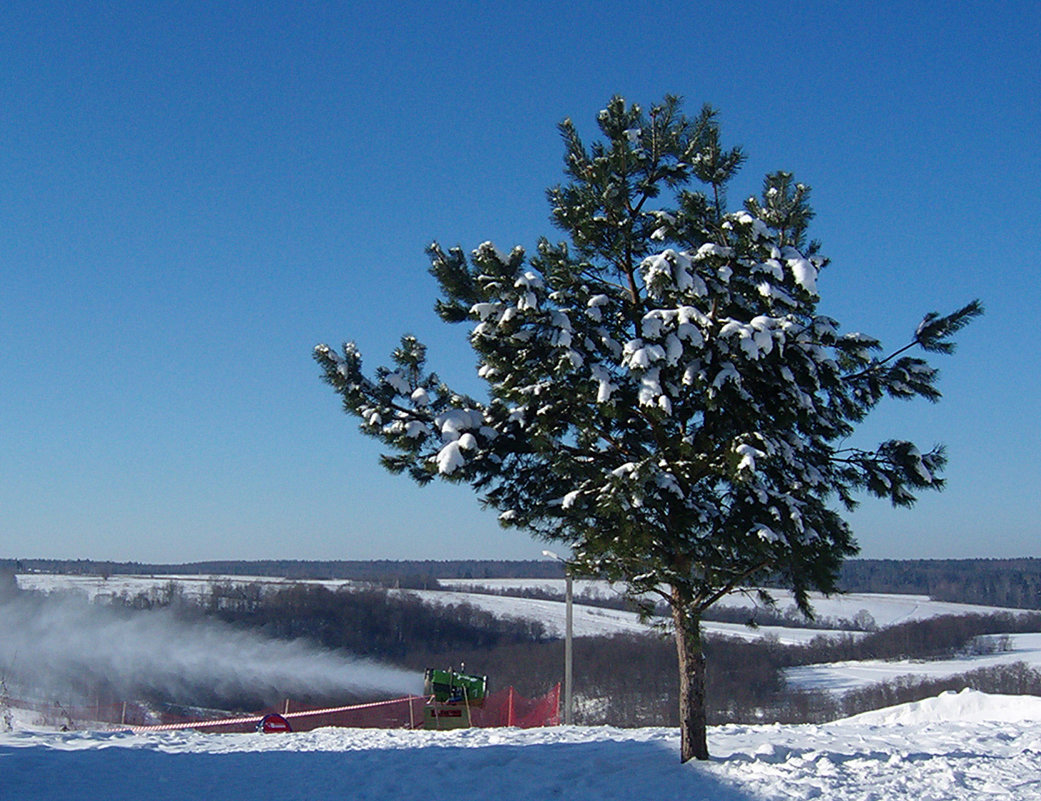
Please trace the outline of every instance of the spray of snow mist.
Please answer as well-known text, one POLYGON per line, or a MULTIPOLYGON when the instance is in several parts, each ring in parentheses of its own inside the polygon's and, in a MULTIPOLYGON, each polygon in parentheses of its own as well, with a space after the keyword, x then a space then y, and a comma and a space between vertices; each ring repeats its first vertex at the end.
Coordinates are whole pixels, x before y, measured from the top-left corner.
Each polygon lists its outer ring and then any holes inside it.
POLYGON ((351 698, 420 692, 422 679, 415 673, 320 648, 305 640, 288 641, 273 639, 210 620, 180 618, 168 609, 134 611, 92 603, 74 595, 15 594, 0 595, 0 672, 10 684, 38 694, 63 695, 103 688, 124 698, 157 695, 187 703, 218 699, 251 698, 269 703, 285 697, 351 698))

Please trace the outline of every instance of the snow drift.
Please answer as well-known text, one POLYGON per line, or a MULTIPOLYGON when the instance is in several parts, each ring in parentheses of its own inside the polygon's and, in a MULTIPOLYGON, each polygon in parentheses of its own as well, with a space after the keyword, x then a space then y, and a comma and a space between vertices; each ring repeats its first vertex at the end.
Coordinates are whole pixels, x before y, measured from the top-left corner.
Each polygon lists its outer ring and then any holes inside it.
POLYGON ((858 717, 819 726, 723 726, 708 731, 713 758, 709 763, 679 763, 679 736, 676 730, 656 728, 623 730, 606 727, 562 727, 529 730, 485 729, 442 732, 332 729, 285 735, 208 735, 192 731, 156 734, 18 732, 0 735, 0 752, 5 798, 60 799, 134 798, 167 799, 236 797, 272 792, 285 801, 354 798, 426 798, 435 801, 465 801, 495 797, 497 801, 564 798, 580 801, 675 799, 726 801, 808 800, 967 801, 988 798, 1034 801, 1041 799, 1041 720, 999 721, 1013 705, 1036 711, 1040 698, 990 696, 967 691, 883 711, 875 724, 858 717))
POLYGON ((839 722, 845 724, 852 723, 871 726, 912 725, 927 723, 958 722, 1011 722, 1032 721, 1041 723, 1041 698, 1035 696, 1011 695, 992 695, 966 688, 959 692, 947 691, 936 697, 883 709, 862 713, 839 722))

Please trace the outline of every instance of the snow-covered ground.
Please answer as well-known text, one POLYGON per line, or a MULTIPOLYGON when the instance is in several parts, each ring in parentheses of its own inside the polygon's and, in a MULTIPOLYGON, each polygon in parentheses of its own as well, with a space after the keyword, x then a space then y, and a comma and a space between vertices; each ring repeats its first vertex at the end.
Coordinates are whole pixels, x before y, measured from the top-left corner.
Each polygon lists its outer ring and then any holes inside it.
POLYGON ((967 691, 818 726, 725 726, 709 730, 711 762, 679 764, 676 730, 563 727, 536 730, 492 729, 443 732, 331 729, 289 735, 218 735, 184 731, 148 735, 110 732, 60 733, 22 730, 0 735, 0 786, 4 799, 155 799, 276 797, 280 799, 424 799, 457 801, 495 797, 499 801, 564 798, 576 801, 707 799, 714 801, 798 801, 802 799, 913 801, 977 799, 1041 799, 1041 698, 989 696, 967 691))
POLYGON ((785 671, 786 678, 796 687, 820 689, 839 693, 904 676, 912 676, 917 679, 937 679, 960 674, 979 669, 1022 662, 1035 669, 1041 669, 1041 634, 1008 634, 1010 650, 992 654, 960 656, 956 659, 934 660, 870 660, 810 665, 790 668, 785 671))
MULTIPOLYGON (((0 733, 0 799, 235 798, 269 793, 284 799, 368 798, 509 799, 717 799, 721 801, 765 801, 769 799, 877 799, 886 801, 997 798, 1041 800, 1041 698, 993 696, 964 691, 820 726, 724 726, 710 730, 710 763, 679 765, 677 731, 658 728, 622 730, 605 727, 568 727, 523 731, 510 729, 439 732, 332 729, 289 735, 217 735, 190 731, 144 734, 106 731, 63 733, 44 729, 30 714, 13 710, 13 732, 0 733)), ((789 679, 802 686, 840 691, 906 674, 936 677, 1018 660, 1041 668, 1041 634, 1010 635, 1011 652, 933 662, 866 662, 808 666, 789 671, 789 679)), ((270 587, 293 583, 277 579, 221 576, 76 577, 29 574, 19 576, 20 587, 52 591, 72 588, 91 598, 155 590, 174 580, 186 594, 203 595, 213 581, 260 582, 270 587)), ((865 610, 882 626, 944 614, 998 611, 987 607, 938 603, 919 596, 848 595, 814 601, 820 616, 838 620, 865 610)), ((555 634, 564 631, 564 604, 464 592, 416 591, 430 603, 470 602, 497 615, 540 620, 555 634)), ((574 610, 577 635, 647 630, 631 613, 577 604, 574 610)), ((747 637, 775 634, 783 642, 799 642, 821 634, 820 630, 711 624, 709 629, 747 637)), ((576 591, 614 592, 609 586, 577 584, 576 591)), ((564 582, 526 581, 560 592, 564 582)), ((750 602, 740 594, 727 602, 731 606, 750 602)), ((504 582, 480 580, 475 584, 504 586, 504 582)), ((349 582, 319 582, 334 589, 349 582)), ((791 599, 778 592, 782 610, 791 599)))
MULTIPOLYGON (((811 602, 817 617, 823 621, 844 619, 851 620, 861 611, 867 611, 880 628, 906 622, 945 615, 982 614, 1026 611, 997 607, 940 601, 934 601, 927 596, 904 594, 846 593, 826 597, 819 593, 810 593, 811 602)), ((495 591, 508 590, 537 589, 563 595, 565 587, 565 579, 452 579, 440 581, 443 587, 461 590, 473 590, 484 588, 495 591)), ((603 581, 574 580, 573 592, 578 599, 584 594, 592 597, 611 598, 620 596, 619 588, 603 581)), ((739 591, 727 595, 719 602, 719 606, 747 608, 751 609, 756 603, 754 593, 739 591)), ((791 592, 784 590, 769 590, 781 612, 794 607, 794 600, 791 592)))
MULTIPOLYGON (((558 601, 522 598, 445 590, 432 591, 408 590, 429 603, 467 603, 500 617, 510 617, 541 622, 551 636, 563 637, 566 625, 566 605, 558 601)), ((573 632, 577 637, 633 633, 646 633, 651 630, 649 625, 640 621, 635 613, 623 610, 618 610, 575 603, 573 607, 573 632)), ((743 624, 711 622, 704 622, 704 630, 711 634, 723 634, 748 640, 773 637, 783 644, 804 643, 828 631, 780 626, 763 626, 753 629, 743 624)), ((850 632, 856 637, 860 632, 850 632)))

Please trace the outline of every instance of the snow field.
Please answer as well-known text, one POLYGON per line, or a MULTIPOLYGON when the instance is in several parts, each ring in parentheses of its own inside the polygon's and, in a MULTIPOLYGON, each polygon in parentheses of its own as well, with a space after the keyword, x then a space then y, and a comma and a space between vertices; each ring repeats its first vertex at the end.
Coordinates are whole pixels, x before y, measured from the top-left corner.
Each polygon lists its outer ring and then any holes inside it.
MULTIPOLYGON (((826 597, 819 593, 810 593, 811 603, 818 618, 824 620, 851 619, 861 610, 868 612, 880 628, 915 620, 920 620, 943 615, 984 614, 1028 611, 1007 608, 941 601, 935 601, 923 595, 872 593, 845 593, 826 597)), ((482 587, 494 590, 538 589, 563 595, 565 588, 565 579, 441 579, 442 586, 460 591, 473 591, 482 587)), ((605 581, 589 580, 575 580, 572 587, 576 598, 584 594, 604 598, 613 598, 620 596, 620 589, 605 581)), ((726 596, 719 602, 719 606, 751 609, 757 603, 749 593, 737 591, 726 596)), ((777 602, 778 609, 782 611, 794 606, 792 592, 785 590, 769 590, 777 602)))
POLYGON ((608 727, 560 727, 540 730, 482 729, 446 732, 328 729, 289 735, 217 735, 183 731, 158 734, 17 732, 0 735, 0 770, 6 799, 236 798, 268 793, 287 800, 423 798, 450 801, 566 798, 575 800, 708 799, 715 801, 799 801, 803 799, 913 801, 980 799, 1041 799, 1041 699, 986 695, 965 691, 820 726, 727 726, 710 729, 711 762, 679 764, 678 732, 659 728, 621 730, 608 727))
MULTIPOLYGON (((443 604, 466 603, 500 617, 511 617, 541 622, 552 637, 564 637, 566 625, 566 605, 562 602, 446 590, 407 590, 426 602, 443 604)), ((649 625, 640 621, 635 613, 626 611, 575 603, 573 607, 573 629, 575 637, 621 634, 645 634, 652 630, 649 625)), ((747 640, 756 640, 765 637, 774 637, 783 644, 798 644, 807 642, 820 635, 830 633, 825 630, 778 626, 763 626, 753 629, 743 624, 706 621, 702 624, 705 632, 736 637, 747 640)), ((860 636, 861 632, 842 632, 860 636)))
POLYGON ((931 660, 870 660, 810 665, 790 668, 785 671, 786 678, 795 685, 807 689, 817 689, 840 693, 900 677, 909 676, 920 679, 937 679, 962 674, 970 671, 1021 662, 1034 669, 1041 669, 1041 633, 1009 634, 1010 651, 984 655, 967 655, 953 659, 931 660))

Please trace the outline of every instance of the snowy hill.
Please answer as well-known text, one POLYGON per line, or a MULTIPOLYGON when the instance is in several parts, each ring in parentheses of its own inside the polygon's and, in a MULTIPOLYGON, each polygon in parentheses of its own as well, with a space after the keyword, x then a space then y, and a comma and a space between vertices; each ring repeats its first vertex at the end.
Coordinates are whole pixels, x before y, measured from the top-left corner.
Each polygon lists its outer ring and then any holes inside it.
POLYGON ((565 727, 535 730, 493 729, 440 732, 333 729, 286 735, 209 735, 191 731, 159 734, 14 732, 0 735, 0 767, 5 799, 239 798, 270 794, 285 800, 424 798, 449 801, 566 798, 575 800, 704 799, 727 801, 885 799, 889 801, 961 800, 986 798, 1041 799, 1041 700, 963 692, 820 726, 728 726, 710 729, 711 762, 678 764, 678 735, 674 730, 565 727))
MULTIPOLYGON (((909 621, 920 620, 943 615, 988 614, 999 612, 1021 612, 1025 610, 932 600, 924 595, 886 593, 844 593, 826 597, 814 591, 810 596, 816 616, 820 619, 852 619, 860 610, 869 613, 879 627, 886 627, 909 621)), ((454 579, 441 581, 442 586, 459 591, 473 591, 482 588, 494 591, 536 589, 563 595, 565 583, 563 579, 454 579)), ((619 589, 604 581, 575 580, 574 587, 575 596, 589 595, 594 597, 611 598, 620 595, 619 589)), ((755 601, 746 592, 732 592, 719 602, 720 606, 752 609, 755 601)), ((783 610, 794 606, 794 599, 791 592, 786 590, 770 590, 779 608, 783 610)))
MULTIPOLYGON (((333 589, 353 583, 345 580, 319 580, 299 581, 269 577, 207 575, 99 576, 56 574, 21 574, 16 578, 21 589, 49 592, 71 590, 93 599, 148 592, 172 583, 188 596, 204 596, 214 583, 252 584, 274 589, 298 583, 318 584, 333 589)), ((490 579, 468 580, 454 579, 441 582, 445 590, 406 590, 429 603, 468 603, 498 616, 518 618, 542 622, 550 634, 562 637, 564 632, 565 610, 563 602, 484 594, 480 589, 496 591, 534 589, 564 595, 564 579, 490 579)), ((869 614, 879 627, 944 615, 981 614, 1022 611, 987 606, 935 601, 925 596, 889 594, 846 594, 827 597, 812 592, 812 603, 820 621, 851 619, 861 612, 869 614)), ((574 629, 576 636, 647 632, 649 628, 630 612, 582 604, 581 595, 605 598, 618 597, 619 590, 606 582, 577 580, 575 584, 574 629)), ((764 637, 774 637, 783 644, 799 644, 823 633, 828 629, 764 625, 754 629, 740 624, 707 621, 704 625, 706 632, 752 640, 764 637)), ((749 594, 734 592, 721 602, 721 606, 751 608, 753 602, 749 594)), ((791 593, 772 590, 781 610, 793 605, 791 593)))
MULTIPOLYGON (((1010 650, 992 654, 923 662, 910 660, 845 662, 796 667, 786 671, 786 677, 794 686, 841 692, 907 675, 931 678, 951 676, 979 668, 1022 662, 1041 669, 1041 634, 1016 634, 1009 636, 1010 650)), ((528 588, 563 594, 563 579, 484 579, 444 582, 450 590, 404 590, 431 604, 470 604, 497 616, 541 622, 552 636, 564 636, 565 604, 559 601, 522 598, 476 592, 479 588, 502 591, 528 588)), ((17 577, 20 588, 49 592, 70 590, 92 599, 147 592, 175 583, 185 595, 204 596, 214 583, 253 584, 275 589, 301 582, 269 577, 189 575, 103 577, 56 574, 21 574, 17 577)), ((881 627, 946 615, 1025 611, 975 605, 934 601, 925 596, 886 594, 844 594, 826 598, 814 593, 811 599, 821 621, 849 619, 864 611, 881 627)), ((649 628, 631 612, 576 603, 574 607, 574 629, 576 636, 647 632, 649 628)), ((842 630, 765 625, 752 629, 740 623, 704 622, 705 632, 749 640, 772 637, 782 644, 803 644, 822 634, 838 633, 842 630)), ((575 581, 575 593, 603 597, 617 596, 618 590, 603 581, 575 581)), ((733 593, 723 601, 723 606, 752 606, 749 594, 733 593)), ((792 602, 789 592, 773 591, 781 610, 792 602)), ((352 583, 341 580, 316 581, 307 581, 334 589, 352 583)), ((862 632, 843 632, 860 637, 862 632)))

